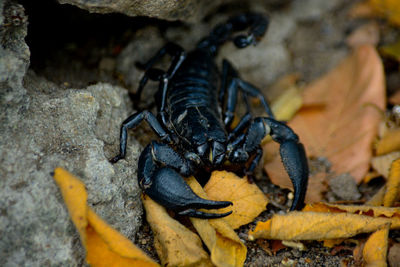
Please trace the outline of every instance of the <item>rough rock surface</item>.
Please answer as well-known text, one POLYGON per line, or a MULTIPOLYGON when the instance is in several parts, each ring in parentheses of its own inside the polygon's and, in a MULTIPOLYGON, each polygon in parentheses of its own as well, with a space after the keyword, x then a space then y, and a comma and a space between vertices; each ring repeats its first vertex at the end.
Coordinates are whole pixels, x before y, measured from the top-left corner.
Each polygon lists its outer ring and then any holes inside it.
POLYGON ((3 94, 0 114, 8 114, 2 121, 0 129, 0 173, 1 179, 0 196, 2 237, 0 243, 0 265, 25 264, 31 266, 48 264, 69 264, 81 259, 83 255, 83 249, 75 250, 74 245, 77 237, 59 191, 54 182, 50 173, 57 166, 63 167, 82 179, 88 191, 88 202, 101 217, 126 236, 132 238, 138 229, 141 220, 142 208, 140 202, 140 193, 136 180, 136 163, 140 148, 131 141, 127 161, 122 161, 113 167, 106 159, 116 152, 114 148, 104 152, 106 146, 113 143, 118 135, 119 121, 112 118, 127 117, 126 93, 124 89, 106 84, 93 85, 83 90, 72 89, 64 90, 30 72, 25 78, 26 94, 17 91, 22 88, 11 88, 16 95, 22 95, 22 100, 18 102, 6 101, 3 94))
POLYGON ((27 34, 27 18, 24 13, 24 8, 20 5, 12 1, 1 1, 0 4, 0 84, 3 94, 5 89, 6 90, 13 87, 22 87, 22 80, 29 65, 30 51, 24 40, 27 34))
POLYGON ((140 193, 136 180, 136 164, 139 153, 140 146, 133 141, 129 143, 127 161, 123 160, 113 166, 106 160, 117 152, 117 139, 120 121, 127 116, 130 109, 127 102, 127 92, 122 88, 105 84, 97 84, 81 90, 73 89, 64 89, 37 76, 31 71, 24 77, 29 64, 29 50, 24 41, 26 34, 26 22, 22 6, 11 2, 3 2, 0 6, 0 14, 5 14, 0 20, 1 26, 0 69, 0 243, 0 266, 15 266, 80 265, 83 261, 84 253, 59 191, 50 173, 58 166, 62 166, 82 179, 88 189, 88 202, 101 217, 132 240, 141 222, 142 208, 140 201, 140 193), (17 14, 22 20, 10 21, 8 14, 15 19, 17 14))
POLYGON ((204 17, 209 11, 214 9, 223 3, 229 2, 229 0, 206 0, 202 1, 194 0, 185 0, 181 1, 171 0, 146 1, 140 0, 118 0, 114 1, 104 0, 59 0, 60 3, 65 4, 71 4, 90 11, 90 12, 103 13, 111 13, 116 12, 125 14, 129 16, 146 16, 169 20, 198 21, 204 17))
POLYGON ((339 199, 340 200, 357 200, 361 198, 361 195, 359 191, 356 183, 354 179, 350 174, 346 173, 339 175, 329 180, 329 185, 334 195, 335 194, 339 199))

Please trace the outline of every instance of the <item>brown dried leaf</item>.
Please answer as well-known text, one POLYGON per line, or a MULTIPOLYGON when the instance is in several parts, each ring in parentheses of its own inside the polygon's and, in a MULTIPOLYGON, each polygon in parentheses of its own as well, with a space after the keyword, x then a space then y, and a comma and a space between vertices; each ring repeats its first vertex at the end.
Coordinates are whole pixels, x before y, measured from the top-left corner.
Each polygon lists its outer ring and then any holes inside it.
POLYGON ((388 100, 390 104, 395 105, 400 105, 400 90, 398 90, 398 91, 394 93, 394 94, 389 97, 389 100, 388 100))
POLYGON ((390 247, 388 255, 388 261, 390 266, 397 266, 400 262, 400 243, 395 243, 390 247))
MULTIPOLYGON (((332 171, 339 173, 350 173, 357 182, 361 181, 368 170, 372 154, 371 145, 377 133, 378 124, 381 118, 379 110, 385 109, 385 87, 382 63, 375 49, 369 45, 358 47, 355 52, 328 74, 314 82, 305 89, 302 108, 289 124, 299 136, 302 143, 304 144, 309 157, 326 157, 332 165, 332 171)), ((280 161, 277 150, 273 150, 276 156, 264 166, 270 177, 272 182, 280 186, 287 187, 292 185, 280 161)), ((313 189, 309 187, 309 190, 318 191, 322 188, 313 189)), ((268 153, 269 143, 264 149, 268 153)), ((314 177, 310 177, 311 182, 314 177)))
POLYGON ((379 25, 375 22, 373 21, 368 23, 361 26, 351 33, 346 40, 347 45, 353 48, 357 47, 361 45, 366 45, 366 44, 370 45, 375 46, 378 44, 380 38, 379 25))
POLYGON ((348 13, 348 16, 351 18, 371 18, 375 16, 375 13, 372 7, 366 2, 359 2, 355 4, 354 4, 348 13))

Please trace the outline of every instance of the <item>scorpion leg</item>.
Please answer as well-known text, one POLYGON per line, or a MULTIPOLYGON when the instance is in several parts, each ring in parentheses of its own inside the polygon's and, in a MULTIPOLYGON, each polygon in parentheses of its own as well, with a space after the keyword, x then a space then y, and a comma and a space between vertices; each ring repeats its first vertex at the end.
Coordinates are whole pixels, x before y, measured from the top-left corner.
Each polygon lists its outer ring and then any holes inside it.
POLYGON ((120 130, 120 153, 109 161, 112 163, 115 163, 121 159, 125 158, 126 153, 127 141, 127 130, 137 127, 144 119, 148 123, 155 133, 159 136, 161 140, 164 140, 169 143, 172 143, 172 140, 169 134, 166 132, 157 119, 150 111, 145 110, 141 112, 136 113, 127 118, 122 124, 120 130))
MULTIPOLYGON (((228 61, 224 59, 223 62, 223 69, 221 81, 221 86, 219 94, 219 101, 221 106, 225 106, 225 94, 228 92, 226 109, 224 115, 224 120, 225 128, 229 131, 232 122, 234 117, 234 113, 237 101, 237 88, 236 84, 233 80, 232 76, 237 76, 237 74, 228 61), (228 89, 227 87, 228 82, 230 86, 228 89)), ((241 132, 248 127, 252 119, 250 111, 250 105, 248 99, 247 94, 242 94, 245 100, 246 106, 246 112, 241 119, 234 129, 229 133, 228 137, 228 141, 230 141, 241 132)))
POLYGON ((187 215, 193 217, 209 219, 223 217, 232 213, 230 212, 220 214, 214 213, 209 213, 196 210, 199 209, 216 209, 226 207, 233 204, 228 201, 215 201, 203 199, 196 195, 186 183, 182 177, 191 175, 192 171, 190 162, 181 156, 166 144, 160 143, 154 141, 146 147, 140 156, 138 166, 138 176, 139 184, 146 194, 150 196, 155 201, 167 208, 175 211, 181 215, 187 215))
POLYGON ((252 116, 250 113, 246 113, 241 119, 234 129, 229 133, 228 137, 228 141, 230 141, 236 136, 240 133, 244 131, 243 130, 249 126, 251 122, 253 117, 252 116))
POLYGON ((297 210, 303 208, 308 180, 308 165, 304 147, 299 141, 298 136, 294 133, 292 129, 283 123, 272 118, 256 117, 249 127, 246 133, 245 139, 242 146, 235 148, 228 157, 231 162, 236 162, 240 163, 247 162, 251 155, 257 153, 249 168, 255 167, 261 156, 259 153, 262 152, 259 145, 264 137, 268 134, 270 134, 273 140, 280 144, 280 153, 283 164, 292 182, 294 189, 294 198, 290 210, 297 210))
POLYGON ((153 77, 151 74, 151 69, 163 56, 167 54, 171 55, 172 59, 172 63, 167 72, 168 77, 172 77, 183 61, 185 57, 185 52, 182 47, 174 43, 169 42, 163 47, 147 62, 143 66, 146 72, 145 73, 140 81, 139 86, 135 94, 139 100, 142 91, 149 79, 154 80, 159 80, 159 77, 153 77))
MULTIPOLYGON (((269 117, 273 118, 275 117, 267 101, 262 93, 256 87, 249 83, 243 80, 238 76, 237 72, 233 67, 229 61, 224 60, 224 66, 231 70, 227 72, 233 76, 230 80, 229 84, 227 88, 227 109, 225 113, 225 118, 232 116, 233 120, 233 114, 236 106, 238 89, 239 87, 243 93, 247 96, 255 97, 259 99, 264 107, 265 110, 269 117)), ((246 99, 247 106, 248 104, 246 99)), ((227 119, 224 120, 227 121, 227 119)))

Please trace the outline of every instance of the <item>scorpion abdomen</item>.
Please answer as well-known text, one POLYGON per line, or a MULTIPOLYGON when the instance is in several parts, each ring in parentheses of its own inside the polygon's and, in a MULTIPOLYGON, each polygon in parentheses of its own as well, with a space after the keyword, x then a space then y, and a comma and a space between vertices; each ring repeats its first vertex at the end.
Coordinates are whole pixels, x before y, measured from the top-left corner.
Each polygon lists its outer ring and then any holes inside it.
POLYGON ((170 82, 168 89, 167 109, 170 116, 173 129, 181 138, 191 144, 198 145, 211 141, 217 141, 221 143, 226 143, 227 139, 227 135, 222 120, 222 116, 218 101, 218 88, 219 74, 211 53, 204 49, 197 49, 190 53, 180 67, 177 73, 170 82))

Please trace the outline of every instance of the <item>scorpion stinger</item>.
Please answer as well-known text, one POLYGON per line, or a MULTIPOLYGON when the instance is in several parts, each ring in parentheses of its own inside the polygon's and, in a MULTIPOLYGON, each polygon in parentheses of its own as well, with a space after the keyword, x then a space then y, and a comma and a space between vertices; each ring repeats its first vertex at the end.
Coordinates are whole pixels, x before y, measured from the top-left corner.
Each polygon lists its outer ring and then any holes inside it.
POLYGON ((137 92, 138 97, 149 80, 159 82, 159 89, 155 97, 158 113, 156 117, 147 109, 131 116, 122 123, 120 135, 120 153, 109 161, 114 163, 125 157, 127 144, 127 130, 137 127, 142 121, 146 121, 162 142, 151 142, 140 155, 138 166, 138 182, 143 191, 160 204, 182 215, 203 218, 216 218, 226 216, 231 213, 207 213, 198 209, 219 209, 233 204, 228 201, 215 201, 203 199, 196 195, 186 183, 182 177, 201 176, 214 170, 224 168, 226 162, 236 170, 245 170, 245 174, 252 174, 262 156, 261 141, 265 135, 271 134, 273 139, 281 144, 280 149, 283 162, 295 188, 295 198, 291 209, 299 209, 303 204, 308 176, 307 160, 302 146, 294 132, 287 126, 275 120, 272 112, 262 93, 254 86, 242 80, 228 61, 224 60, 221 76, 215 63, 215 57, 220 46, 227 41, 233 41, 236 47, 243 48, 256 43, 264 34, 268 25, 268 20, 264 15, 256 13, 246 13, 231 18, 225 23, 216 26, 209 35, 200 41, 195 49, 187 53, 177 44, 169 43, 158 51, 144 66, 146 72, 140 82, 137 92), (242 92, 248 111, 232 131, 230 127, 236 107, 238 89, 242 92), (252 118, 248 97, 254 97, 259 99, 269 117, 252 118), (166 54, 171 55, 172 63, 166 71, 154 68, 155 64, 166 54), (247 34, 234 34, 247 30, 247 34))

